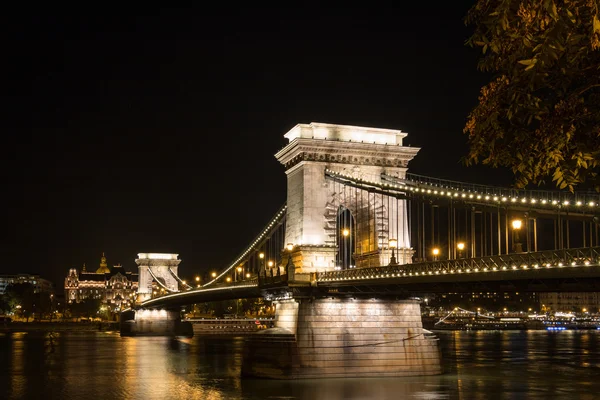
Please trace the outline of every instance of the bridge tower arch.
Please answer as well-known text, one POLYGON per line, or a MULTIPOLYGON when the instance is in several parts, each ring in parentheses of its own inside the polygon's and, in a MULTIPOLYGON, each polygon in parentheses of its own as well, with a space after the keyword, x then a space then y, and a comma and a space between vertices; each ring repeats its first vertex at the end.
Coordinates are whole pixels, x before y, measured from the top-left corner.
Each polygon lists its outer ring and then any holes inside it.
POLYGON ((410 241, 406 201, 350 188, 332 180, 326 179, 325 169, 342 173, 382 184, 381 174, 404 178, 407 170, 408 162, 414 158, 420 148, 402 146, 402 139, 408 135, 399 130, 316 123, 298 124, 283 136, 290 142, 274 156, 286 167, 287 183, 287 207, 285 241, 294 245, 293 261, 299 273, 332 271, 336 269, 338 226, 336 220, 339 207, 343 206, 350 210, 356 221, 354 260, 357 268, 371 266, 388 265, 391 254, 388 243, 392 234, 398 240, 397 261, 402 264, 411 263, 413 252, 410 241))
POLYGON ((159 286, 170 292, 175 292, 179 290, 179 283, 176 277, 178 276, 178 265, 182 261, 178 259, 178 254, 156 253, 139 253, 138 257, 135 261, 138 266, 139 277, 137 301, 139 303, 151 299, 153 290, 152 283, 155 280, 159 286))

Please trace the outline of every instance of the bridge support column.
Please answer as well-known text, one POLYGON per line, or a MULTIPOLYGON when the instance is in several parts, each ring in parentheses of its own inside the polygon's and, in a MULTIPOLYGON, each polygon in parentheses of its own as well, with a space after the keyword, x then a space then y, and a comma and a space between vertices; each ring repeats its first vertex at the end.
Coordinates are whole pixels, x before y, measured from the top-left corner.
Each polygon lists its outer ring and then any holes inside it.
POLYGON ((423 329, 419 302, 411 300, 326 298, 322 299, 287 300, 276 302, 276 327, 262 331, 247 339, 245 343, 242 373, 247 376, 281 379, 340 377, 399 376, 432 375, 441 373, 441 359, 438 339, 431 333, 423 329))
POLYGON ((181 321, 180 312, 171 310, 144 309, 126 311, 121 314, 121 321, 120 330, 121 336, 193 336, 193 329, 191 323, 181 321))

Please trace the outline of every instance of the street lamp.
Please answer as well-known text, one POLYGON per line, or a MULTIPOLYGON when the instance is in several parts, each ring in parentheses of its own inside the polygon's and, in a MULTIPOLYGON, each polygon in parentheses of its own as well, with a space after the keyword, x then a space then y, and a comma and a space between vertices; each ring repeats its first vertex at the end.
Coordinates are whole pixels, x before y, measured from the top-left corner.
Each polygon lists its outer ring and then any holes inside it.
POLYGON ((457 248, 459 253, 459 257, 457 258, 462 258, 462 251, 463 251, 465 247, 465 243, 463 242, 458 242, 457 244, 457 248))
POLYGON ((434 248, 432 251, 434 257, 434 261, 437 261, 440 250, 439 248, 434 248))
POLYGON ((237 278, 238 274, 242 272, 242 267, 238 266, 236 269, 235 276, 235 280, 237 283, 237 278))
POLYGON ((390 247, 392 251, 389 265, 392 266, 398 265, 396 260, 394 251, 397 247, 397 239, 389 239, 389 247, 390 247))
POLYGON ((226 282, 229 282, 227 283, 231 282, 231 277, 227 277, 226 280, 226 282))
POLYGON ((288 252, 288 258, 285 270, 286 275, 288 276, 288 280, 291 281, 295 280, 295 267, 293 263, 292 256, 292 252, 294 248, 294 247, 293 243, 289 243, 285 246, 288 252))
POLYGON ((212 272, 211 275, 212 278, 216 278, 217 274, 216 272, 212 272))
POLYGON ((248 279, 249 279, 251 275, 249 274, 251 273, 246 273, 245 277, 248 279))
POLYGON ((519 232, 522 226, 522 221, 519 219, 515 219, 513 220, 512 221, 512 226, 514 235, 513 246, 513 251, 516 253, 521 253, 522 251, 522 244, 520 243, 519 232))
POLYGON ((348 228, 344 228, 342 232, 342 234, 344 237, 348 237, 350 233, 349 229, 348 228))
POLYGON ((199 282, 200 281, 200 277, 198 276, 195 277, 196 282, 199 282))
POLYGON ((264 274, 266 277, 266 271, 264 265, 264 260, 265 254, 262 252, 260 252, 258 256, 259 256, 259 273, 258 271, 259 278, 263 273, 264 270, 264 274))

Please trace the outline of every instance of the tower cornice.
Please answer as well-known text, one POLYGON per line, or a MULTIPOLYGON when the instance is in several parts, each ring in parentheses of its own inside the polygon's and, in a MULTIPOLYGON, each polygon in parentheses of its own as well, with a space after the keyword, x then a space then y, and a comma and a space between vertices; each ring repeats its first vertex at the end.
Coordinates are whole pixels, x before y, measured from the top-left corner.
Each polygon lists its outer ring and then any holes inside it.
POLYGON ((288 169, 302 161, 313 161, 329 163, 338 163, 360 165, 398 167, 407 167, 408 162, 417 154, 420 148, 384 144, 310 138, 296 137, 274 156, 288 169))

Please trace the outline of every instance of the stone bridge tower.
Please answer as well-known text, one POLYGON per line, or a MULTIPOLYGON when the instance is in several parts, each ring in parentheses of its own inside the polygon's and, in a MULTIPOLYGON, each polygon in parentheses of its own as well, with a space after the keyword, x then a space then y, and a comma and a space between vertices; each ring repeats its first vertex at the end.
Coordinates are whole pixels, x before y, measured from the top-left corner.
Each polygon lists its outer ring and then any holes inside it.
POLYGON ((178 275, 178 265, 182 261, 178 259, 178 254, 154 253, 139 253, 138 257, 135 261, 138 266, 139 274, 139 278, 137 302, 139 303, 151 298, 153 289, 152 284, 153 280, 157 280, 158 286, 170 292, 175 292, 179 290, 177 277, 178 275))
POLYGON ((326 169, 381 183, 381 173, 404 179, 408 163, 417 153, 419 148, 401 146, 406 133, 396 130, 318 123, 298 124, 284 135, 290 142, 274 156, 286 167, 287 189, 286 243, 294 244, 293 260, 299 273, 330 271, 336 268, 336 230, 340 227, 336 223, 340 209, 348 209, 355 219, 358 235, 355 239, 354 257, 357 267, 387 265, 391 257, 388 241, 393 235, 398 241, 398 264, 411 263, 413 251, 411 247, 408 226, 406 200, 390 200, 385 196, 371 196, 358 190, 343 191, 342 185, 325 178, 326 169))

